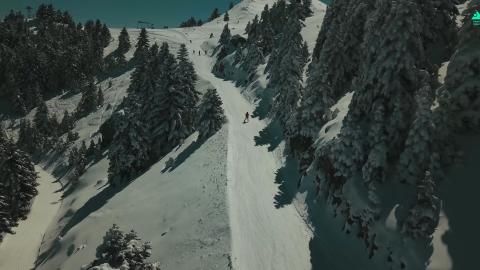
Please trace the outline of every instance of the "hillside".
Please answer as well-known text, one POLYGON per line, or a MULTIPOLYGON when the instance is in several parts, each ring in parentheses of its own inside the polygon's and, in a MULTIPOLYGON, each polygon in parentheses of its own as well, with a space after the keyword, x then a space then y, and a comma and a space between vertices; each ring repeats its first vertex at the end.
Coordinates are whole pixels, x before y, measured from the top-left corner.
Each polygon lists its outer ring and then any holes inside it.
MULTIPOLYGON (((476 185, 474 179, 477 174, 478 139, 470 127, 478 123, 478 100, 469 84, 479 72, 467 60, 469 55, 475 62, 479 55, 471 49, 478 38, 466 23, 474 1, 457 6, 438 6, 445 24, 453 27, 443 31, 422 20, 421 15, 438 16, 413 0, 406 2, 362 0, 357 7, 353 0, 333 1, 329 8, 318 0, 313 0, 307 11, 287 1, 267 0, 243 0, 228 11, 228 24, 221 16, 201 26, 169 29, 147 29, 148 43, 144 53, 154 60, 139 57, 137 43, 145 32, 138 29, 109 29, 111 41, 102 51, 106 59, 118 53, 121 34, 127 32, 132 46, 122 54, 126 64, 117 69, 97 75, 93 89, 101 89, 104 101, 84 116, 78 113, 78 106, 85 102, 87 89, 57 93, 45 99, 48 114, 60 122, 65 111, 79 115, 70 132, 60 136, 66 149, 53 148, 34 157, 40 185, 29 214, 0 245, 0 268, 50 270, 55 269, 70 270, 85 269, 99 254, 98 246, 105 240, 105 232, 115 224, 126 232, 133 230, 152 247, 148 261, 158 262, 162 270, 226 269, 245 270, 331 270, 364 269, 463 270, 478 264, 474 258, 476 217, 469 217, 471 203, 461 197, 475 198, 476 185), (156 79, 169 80, 167 64, 155 66, 155 61, 165 47, 171 51, 173 66, 177 69, 175 56, 185 48, 196 75, 194 88, 203 98, 210 89, 216 89, 227 121, 210 136, 203 138, 197 122, 191 134, 180 139, 166 153, 154 154, 146 168, 132 166, 133 179, 114 180, 112 154, 123 134, 134 150, 143 143, 128 141, 131 134, 141 137, 144 119, 157 120, 169 114, 157 105, 142 108, 150 100, 156 100, 159 91, 176 89, 156 79), (105 126, 119 127, 119 122, 132 120, 139 122, 121 132, 114 130, 114 140, 94 149, 77 180, 72 160, 76 150, 105 139, 105 126), (443 40, 441 57, 429 52, 452 30, 455 38, 443 40), (457 8, 465 13, 456 17, 455 27, 450 20, 457 8), (384 24, 386 15, 397 16, 394 24, 384 24), (145 90, 146 95, 135 93, 132 85, 145 90), (397 19, 404 15, 413 18, 402 23, 397 19), (161 110, 153 119, 148 110, 161 110), (79 134, 71 142, 70 134, 79 134)), ((24 119, 34 123, 42 107, 38 106, 21 117, 7 119, 2 124, 9 138, 19 139, 24 119)), ((178 113, 172 116, 173 128, 189 121, 178 113)), ((117 153, 119 159, 141 159, 143 154, 117 153)), ((147 148, 165 148, 171 134, 162 146, 148 139, 147 148)), ((169 124, 160 123, 158 129, 169 124)))

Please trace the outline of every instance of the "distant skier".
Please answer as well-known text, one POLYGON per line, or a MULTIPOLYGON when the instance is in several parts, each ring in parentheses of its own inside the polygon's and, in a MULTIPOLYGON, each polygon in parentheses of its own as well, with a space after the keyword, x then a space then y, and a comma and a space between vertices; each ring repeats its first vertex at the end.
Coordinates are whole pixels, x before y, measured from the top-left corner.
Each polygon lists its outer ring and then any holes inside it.
POLYGON ((190 43, 192 43, 192 40, 190 40, 190 43))
POLYGON ((200 57, 201 55, 201 51, 199 49, 198 54, 200 57))
POLYGON ((195 50, 193 50, 193 55, 195 55, 195 50))
POLYGON ((213 38, 214 36, 212 32, 210 35, 210 38, 213 38))
POLYGON ((205 54, 206 56, 207 54, 207 50, 204 50, 205 54))
POLYGON ((244 123, 250 122, 249 121, 249 112, 246 112, 245 117, 244 123))

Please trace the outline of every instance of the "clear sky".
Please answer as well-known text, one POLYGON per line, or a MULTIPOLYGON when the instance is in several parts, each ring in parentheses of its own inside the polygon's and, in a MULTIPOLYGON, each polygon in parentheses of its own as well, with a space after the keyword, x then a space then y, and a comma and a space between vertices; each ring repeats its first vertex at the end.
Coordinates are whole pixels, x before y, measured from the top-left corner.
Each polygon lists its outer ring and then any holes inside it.
POLYGON ((204 20, 209 17, 212 11, 216 6, 222 12, 228 8, 230 2, 236 3, 241 0, 0 0, 0 15, 2 19, 11 9, 16 10, 21 10, 24 14, 26 6, 32 6, 35 11, 40 3, 52 4, 58 9, 67 10, 71 13, 75 20, 83 22, 89 19, 99 19, 111 27, 136 27, 139 20, 151 22, 158 28, 165 26, 177 26, 183 21, 192 16, 204 20))

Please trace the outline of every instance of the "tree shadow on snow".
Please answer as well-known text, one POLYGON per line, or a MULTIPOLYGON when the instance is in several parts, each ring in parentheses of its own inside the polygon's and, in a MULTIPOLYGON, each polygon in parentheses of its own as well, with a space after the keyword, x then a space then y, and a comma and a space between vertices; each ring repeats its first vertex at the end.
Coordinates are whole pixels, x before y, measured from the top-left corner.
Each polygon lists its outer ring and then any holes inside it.
POLYGON ((276 149, 283 139, 284 139, 282 133, 282 129, 278 122, 277 121, 273 121, 268 124, 264 129, 259 132, 259 136, 254 137, 256 147, 257 146, 269 145, 268 147, 268 151, 272 151, 276 149))
POLYGON ((257 117, 261 120, 265 119, 268 115, 273 101, 273 91, 266 89, 264 89, 260 97, 260 100, 255 109, 252 115, 253 117, 257 117))
POLYGON ((81 222, 86 218, 92 213, 98 210, 104 206, 114 195, 123 189, 127 185, 120 187, 113 187, 109 185, 99 193, 89 199, 82 207, 77 210, 72 214, 73 211, 65 215, 62 219, 71 216, 71 217, 67 223, 60 232, 58 237, 49 249, 41 253, 38 257, 35 264, 37 267, 44 262, 51 258, 61 250, 61 246, 60 239, 66 235, 70 229, 71 229, 81 222))
POLYGON ((175 159, 173 165, 169 166, 166 166, 162 171, 162 173, 169 172, 173 171, 189 158, 195 151, 199 149, 208 138, 200 140, 200 138, 193 142, 178 155, 175 159))
POLYGON ((289 155, 286 159, 285 165, 277 170, 275 179, 275 183, 279 184, 279 189, 278 193, 274 196, 274 202, 276 209, 281 208, 286 205, 291 204, 298 190, 297 187, 298 180, 300 179, 300 175, 297 169, 297 163, 295 159, 289 155))
POLYGON ((480 224, 480 217, 476 212, 476 208, 480 203, 480 198, 477 193, 480 189, 480 181, 477 180, 480 173, 480 169, 478 165, 478 158, 480 155, 480 140, 477 135, 463 136, 459 140, 464 153, 463 164, 453 167, 448 173, 449 178, 439 184, 440 197, 443 204, 443 210, 448 219, 449 226, 449 230, 443 235, 442 240, 448 247, 448 251, 451 257, 453 266, 452 270, 474 269, 478 269, 478 241, 479 237, 478 228, 478 224, 480 224))

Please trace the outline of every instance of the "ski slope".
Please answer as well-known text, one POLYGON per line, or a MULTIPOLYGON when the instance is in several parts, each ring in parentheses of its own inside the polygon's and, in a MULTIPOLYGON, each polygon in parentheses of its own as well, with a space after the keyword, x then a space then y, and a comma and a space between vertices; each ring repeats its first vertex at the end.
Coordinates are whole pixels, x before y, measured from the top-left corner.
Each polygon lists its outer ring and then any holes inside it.
MULTIPOLYGON (((280 192, 275 180, 277 171, 282 165, 282 157, 276 152, 270 152, 265 145, 256 145, 254 138, 267 126, 266 122, 254 119, 243 125, 245 113, 254 111, 254 106, 242 94, 245 90, 228 81, 215 77, 211 72, 214 59, 211 55, 215 48, 225 23, 221 17, 200 27, 177 29, 148 29, 150 44, 168 42, 173 54, 183 42, 187 47, 199 78, 198 89, 201 93, 207 88, 216 88, 222 99, 228 122, 224 128, 202 145, 197 145, 195 134, 123 190, 113 195, 106 186, 108 159, 90 165, 80 179, 80 185, 65 197, 59 210, 51 206, 50 210, 58 213, 49 227, 38 228, 37 235, 45 235, 40 248, 35 244, 35 253, 28 256, 29 267, 35 262, 38 248, 37 270, 50 269, 76 270, 94 259, 97 246, 101 243, 105 231, 115 222, 124 230, 135 229, 143 240, 150 241, 152 246, 152 260, 159 261, 163 270, 227 269, 244 270, 311 270, 309 242, 312 236, 308 226, 292 204, 279 208, 275 208, 275 196, 280 192), (165 161, 171 158, 182 160, 174 170, 165 170, 165 161)), ((96 138, 98 126, 109 117, 118 103, 126 94, 129 83, 130 72, 98 82, 104 90, 105 107, 110 104, 112 108, 103 108, 80 120, 74 129, 81 136, 76 144, 96 138), (114 87, 107 87, 109 80, 114 87)), ((229 11, 230 19, 229 25, 232 33, 243 35, 246 24, 262 11, 265 4, 272 5, 275 0, 244 0, 229 11)), ((317 1, 313 1, 315 15, 308 19, 311 25, 301 32, 312 50, 326 7, 317 1)), ((68 98, 57 97, 47 102, 49 109, 59 115, 64 109, 73 110, 80 99, 78 95, 68 98)), ((114 40, 105 51, 106 55, 116 47, 119 29, 111 29, 114 40)), ((128 29, 133 45, 139 33, 139 29, 128 29)), ((36 224, 42 218, 32 216, 28 219, 36 224)), ((127 60, 133 56, 134 45, 126 55, 127 60)), ((9 257, 8 261, 15 265, 15 260, 9 257)))
POLYGON ((58 192, 61 188, 60 184, 48 173, 43 170, 40 166, 35 166, 36 171, 38 172, 39 178, 38 194, 35 198, 30 212, 27 219, 19 222, 19 226, 13 229, 17 234, 7 234, 0 246, 0 269, 11 270, 25 270, 32 269, 34 265, 38 250, 42 242, 44 234, 50 224, 54 219, 60 206, 61 196, 61 192, 58 192))
POLYGON ((228 196, 230 224, 232 233, 232 260, 234 269, 240 270, 259 269, 270 270, 295 269, 299 270, 310 269, 310 261, 309 246, 310 234, 308 228, 292 204, 278 209, 274 205, 274 198, 278 191, 278 186, 274 183, 275 173, 280 167, 273 153, 268 151, 266 146, 256 146, 254 139, 267 124, 262 121, 253 118, 247 123, 243 124, 245 112, 254 112, 253 106, 241 95, 240 90, 235 87, 233 83, 217 78, 210 72, 211 68, 210 58, 195 56, 193 60, 199 76, 211 82, 221 96, 229 123, 227 172, 228 182, 228 196))

